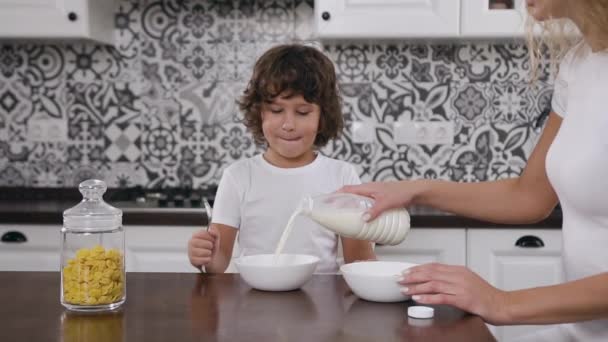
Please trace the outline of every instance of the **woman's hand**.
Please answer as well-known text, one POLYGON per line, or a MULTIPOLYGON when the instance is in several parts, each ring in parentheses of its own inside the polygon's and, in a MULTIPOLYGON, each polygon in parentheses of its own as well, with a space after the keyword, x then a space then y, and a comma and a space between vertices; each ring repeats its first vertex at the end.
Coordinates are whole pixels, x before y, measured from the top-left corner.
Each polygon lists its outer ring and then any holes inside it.
POLYGON ((337 191, 339 192, 352 193, 372 198, 375 200, 374 206, 367 211, 368 216, 363 216, 366 221, 373 220, 383 212, 390 209, 406 207, 410 205, 414 197, 421 188, 416 181, 392 181, 390 182, 374 182, 357 185, 346 186, 337 191))
POLYGON ((404 294, 411 295, 416 302, 423 304, 448 304, 468 312, 481 316, 486 322, 497 325, 510 323, 507 306, 507 293, 492 286, 475 273, 463 266, 455 266, 433 263, 412 267, 405 272, 398 282, 405 287, 401 290, 404 294))
POLYGON ((200 230, 194 233, 188 243, 188 256, 190 261, 193 266, 200 268, 209 264, 217 254, 219 249, 220 235, 216 228, 212 225, 208 230, 200 230))

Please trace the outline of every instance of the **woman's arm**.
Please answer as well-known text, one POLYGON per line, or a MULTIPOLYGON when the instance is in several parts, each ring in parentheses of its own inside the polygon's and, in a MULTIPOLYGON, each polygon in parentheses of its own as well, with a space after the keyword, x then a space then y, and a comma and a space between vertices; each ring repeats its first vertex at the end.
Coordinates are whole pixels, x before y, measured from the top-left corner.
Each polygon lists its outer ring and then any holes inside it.
POLYGON ((506 297, 507 309, 510 324, 545 324, 571 322, 603 318, 608 318, 608 272, 557 285, 520 290, 508 292, 506 297))
POLYGON ((369 241, 352 239, 351 238, 341 237, 344 259, 345 263, 351 263, 357 261, 372 260, 376 260, 376 256, 373 250, 372 245, 369 241))
POLYGON ((428 205, 460 215, 493 222, 502 223, 520 224, 536 222, 548 216, 557 203, 557 197, 547 177, 545 163, 547 152, 561 124, 562 119, 553 112, 549 118, 542 134, 521 175, 516 178, 488 182, 468 183, 461 183, 437 181, 423 181, 422 189, 414 198, 413 203, 428 205))
POLYGON ((227 268, 231 260, 236 236, 239 230, 233 227, 221 224, 215 224, 215 223, 210 226, 211 229, 216 229, 218 232, 218 236, 215 242, 211 261, 205 268, 206 273, 223 273, 227 268))
POLYGON ((371 183, 344 187, 341 191, 361 194, 375 199, 375 205, 369 212, 371 220, 387 209, 419 204, 430 206, 459 215, 492 222, 521 224, 539 221, 547 216, 557 204, 557 197, 547 177, 545 169, 545 159, 549 148, 561 124, 562 119, 556 113, 551 113, 541 137, 528 161, 526 168, 519 177, 505 180, 471 183, 462 183, 434 180, 427 180, 371 183))
POLYGON ((497 325, 532 324, 549 324, 580 321, 593 319, 608 318, 608 272, 561 284, 513 291, 503 291, 492 286, 475 273, 465 267, 432 263, 410 268, 399 283, 405 286, 402 291, 421 304, 448 304, 480 316, 487 322, 497 325))

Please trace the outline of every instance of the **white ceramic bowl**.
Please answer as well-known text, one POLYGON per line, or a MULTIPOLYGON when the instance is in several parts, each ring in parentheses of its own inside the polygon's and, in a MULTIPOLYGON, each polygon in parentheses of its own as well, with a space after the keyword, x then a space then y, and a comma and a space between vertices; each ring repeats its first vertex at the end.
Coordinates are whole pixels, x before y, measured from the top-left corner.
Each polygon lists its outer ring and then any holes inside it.
POLYGON ((288 291, 297 289, 301 287, 310 279, 314 272, 319 261, 318 257, 310 255, 288 254, 280 254, 275 262, 275 254, 261 254, 241 257, 235 260, 235 265, 244 281, 252 287, 259 290, 270 291, 288 291))
POLYGON ((400 292, 400 287, 397 280, 403 270, 417 265, 415 264, 402 262, 384 261, 367 261, 352 263, 341 266, 340 270, 346 282, 357 296, 368 301, 383 302, 396 302, 408 300, 410 298, 400 292))

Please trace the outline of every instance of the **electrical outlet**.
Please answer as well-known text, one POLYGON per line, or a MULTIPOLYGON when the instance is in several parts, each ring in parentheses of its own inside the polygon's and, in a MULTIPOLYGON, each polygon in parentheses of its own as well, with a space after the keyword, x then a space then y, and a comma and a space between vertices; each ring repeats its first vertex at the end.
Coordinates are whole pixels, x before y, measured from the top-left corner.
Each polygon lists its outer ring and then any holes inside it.
POLYGON ((417 132, 418 128, 417 126, 418 122, 409 121, 404 122, 395 122, 393 125, 393 135, 395 143, 400 144, 416 144, 420 142, 417 138, 417 132))
POLYGON ((351 129, 353 142, 356 143, 370 143, 374 141, 375 130, 375 126, 373 124, 359 121, 357 121, 352 123, 351 129))
POLYGON ((453 122, 449 121, 442 122, 432 122, 433 127, 431 130, 431 134, 429 138, 431 144, 436 144, 449 145, 453 144, 454 138, 454 126, 453 122))
POLYGON ((443 122, 435 121, 418 122, 410 121, 403 122, 396 122, 393 126, 393 135, 396 144, 429 144, 433 145, 438 144, 452 144, 454 136, 454 124, 450 121, 443 122))
POLYGON ((33 141, 43 141, 42 137, 43 135, 43 120, 35 119, 36 118, 31 118, 27 123, 27 136, 28 140, 33 141))
POLYGON ((27 128, 27 134, 28 140, 38 142, 63 142, 67 141, 68 134, 67 133, 67 124, 64 120, 52 118, 32 118, 28 121, 27 128))
POLYGON ((47 136, 47 141, 60 142, 64 142, 68 140, 67 124, 64 120, 58 119, 50 119, 46 127, 47 131, 46 138, 47 136))

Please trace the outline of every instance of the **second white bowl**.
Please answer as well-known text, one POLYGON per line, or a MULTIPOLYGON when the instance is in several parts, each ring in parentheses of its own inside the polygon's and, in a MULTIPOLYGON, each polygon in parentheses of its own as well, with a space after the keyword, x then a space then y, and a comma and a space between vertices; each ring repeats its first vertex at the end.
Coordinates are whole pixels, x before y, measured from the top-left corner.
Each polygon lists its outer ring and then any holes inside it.
POLYGON ((366 261, 352 263, 341 266, 340 270, 346 282, 357 296, 368 301, 383 302, 396 302, 408 300, 409 296, 402 294, 397 279, 403 270, 417 265, 415 264, 402 262, 384 261, 366 261))

